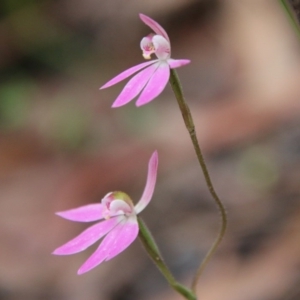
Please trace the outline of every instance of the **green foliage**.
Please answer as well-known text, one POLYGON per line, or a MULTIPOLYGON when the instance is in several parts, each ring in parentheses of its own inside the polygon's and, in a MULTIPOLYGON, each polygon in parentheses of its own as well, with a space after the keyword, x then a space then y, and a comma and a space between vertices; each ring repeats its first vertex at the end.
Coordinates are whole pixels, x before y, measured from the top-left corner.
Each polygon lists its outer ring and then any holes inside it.
POLYGON ((35 85, 32 81, 24 79, 19 79, 3 83, 0 87, 0 126, 6 128, 13 129, 17 129, 25 125, 30 109, 31 105, 31 96, 35 90, 35 85))

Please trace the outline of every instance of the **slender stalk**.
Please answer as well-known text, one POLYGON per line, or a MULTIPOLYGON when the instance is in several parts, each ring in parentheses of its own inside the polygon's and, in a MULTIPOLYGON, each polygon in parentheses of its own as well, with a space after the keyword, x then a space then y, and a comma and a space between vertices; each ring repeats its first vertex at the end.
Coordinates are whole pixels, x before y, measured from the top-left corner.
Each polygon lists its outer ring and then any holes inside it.
POLYGON ((217 194, 213 186, 206 164, 196 135, 195 128, 192 116, 189 108, 184 98, 182 88, 177 74, 175 70, 171 69, 170 79, 169 81, 171 85, 177 100, 180 109, 187 129, 189 133, 191 139, 200 165, 204 175, 206 183, 210 193, 214 200, 220 212, 222 221, 220 231, 215 241, 209 250, 201 264, 198 269, 193 280, 192 286, 192 290, 196 295, 196 287, 199 279, 202 273, 210 259, 217 249, 221 241, 224 236, 227 226, 227 219, 226 212, 225 208, 217 194))
POLYGON ((139 237, 145 248, 147 252, 166 279, 172 288, 180 294, 187 300, 197 300, 197 299, 193 292, 189 289, 177 282, 168 268, 164 262, 156 244, 150 232, 143 221, 138 216, 139 232, 139 237))
MULTIPOLYGON (((299 38, 300 36, 300 20, 297 18, 300 16, 297 16, 296 7, 293 7, 291 3, 291 1, 285 0, 279 0, 279 4, 280 3, 288 18, 290 22, 294 28, 299 38)), ((299 7, 298 8, 299 10, 299 7)))

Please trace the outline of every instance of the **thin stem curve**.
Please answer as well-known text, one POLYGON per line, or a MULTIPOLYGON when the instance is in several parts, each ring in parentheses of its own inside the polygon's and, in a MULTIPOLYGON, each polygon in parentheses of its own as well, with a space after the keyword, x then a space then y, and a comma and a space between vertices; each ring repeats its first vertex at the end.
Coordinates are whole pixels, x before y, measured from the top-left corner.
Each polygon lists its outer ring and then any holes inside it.
POLYGON ((140 217, 137 217, 140 231, 139 232, 139 237, 147 252, 152 259, 155 264, 161 272, 168 282, 173 289, 183 296, 186 300, 197 300, 195 294, 189 289, 183 285, 176 281, 176 280, 168 268, 164 261, 154 240, 150 232, 145 224, 140 217))
POLYGON ((214 200, 220 212, 222 222, 220 230, 218 235, 215 241, 209 250, 201 264, 195 274, 192 284, 192 290, 196 295, 196 287, 200 277, 207 264, 217 249, 219 245, 225 234, 227 226, 227 217, 225 208, 223 204, 217 194, 214 188, 206 165, 197 137, 193 120, 192 115, 183 95, 183 91, 177 74, 175 70, 171 69, 170 77, 169 81, 171 85, 176 98, 184 120, 187 129, 189 133, 191 139, 200 165, 205 178, 206 184, 208 188, 210 193, 214 200))

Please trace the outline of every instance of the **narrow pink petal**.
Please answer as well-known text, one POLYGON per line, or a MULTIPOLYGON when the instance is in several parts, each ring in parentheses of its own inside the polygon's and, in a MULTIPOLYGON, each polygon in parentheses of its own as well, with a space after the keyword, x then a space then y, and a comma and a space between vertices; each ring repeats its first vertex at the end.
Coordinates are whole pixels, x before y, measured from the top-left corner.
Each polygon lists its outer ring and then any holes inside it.
POLYGON ((190 60, 186 59, 168 59, 168 61, 167 61, 171 69, 177 68, 185 65, 190 63, 190 60))
POLYGON ((156 150, 152 155, 149 161, 147 179, 145 188, 141 198, 137 204, 136 203, 135 210, 136 214, 140 213, 143 209, 147 206, 151 199, 153 194, 156 182, 157 173, 158 165, 158 154, 156 150))
POLYGON ((86 261, 79 269, 77 273, 79 274, 79 275, 89 271, 94 268, 105 260, 109 254, 111 247, 112 246, 122 230, 123 227, 127 220, 124 220, 119 223, 114 229, 109 232, 103 240, 98 248, 86 261))
POLYGON ((54 250, 52 254, 59 255, 67 255, 77 253, 82 251, 86 249, 97 241, 105 235, 110 231, 120 222, 121 222, 124 217, 122 219, 116 217, 111 219, 103 221, 92 226, 88 228, 79 235, 65 244, 58 248, 54 250))
POLYGON ((121 231, 120 231, 118 236, 116 237, 114 241, 110 246, 109 254, 108 255, 105 260, 107 261, 111 259, 117 255, 125 250, 136 238, 138 234, 139 230, 139 228, 137 220, 135 215, 131 217, 130 217, 123 226, 121 231))
POLYGON ((168 36, 166 32, 161 25, 160 25, 155 21, 149 17, 145 15, 140 13, 139 15, 141 20, 148 26, 157 34, 162 36, 168 40, 169 41, 170 41, 168 36))
POLYGON ((59 216, 69 220, 81 222, 89 222, 98 220, 103 219, 102 212, 103 214, 103 207, 101 203, 94 203, 96 204, 91 204, 68 210, 55 213, 59 216))
POLYGON ((102 89, 107 88, 118 83, 119 82, 127 78, 133 74, 144 68, 149 65, 153 63, 153 61, 147 61, 149 62, 145 62, 130 68, 124 71, 109 81, 101 87, 99 88, 102 89))
POLYGON ((154 61, 151 62, 155 64, 153 64, 141 71, 130 80, 125 86, 113 104, 112 107, 119 107, 124 105, 131 101, 132 99, 138 95, 145 86, 157 68, 159 64, 154 61))
POLYGON ((170 69, 168 63, 165 61, 161 61, 157 69, 148 82, 146 86, 139 97, 136 103, 136 106, 141 106, 151 101, 155 98, 162 92, 166 85, 169 79, 170 73, 170 69))

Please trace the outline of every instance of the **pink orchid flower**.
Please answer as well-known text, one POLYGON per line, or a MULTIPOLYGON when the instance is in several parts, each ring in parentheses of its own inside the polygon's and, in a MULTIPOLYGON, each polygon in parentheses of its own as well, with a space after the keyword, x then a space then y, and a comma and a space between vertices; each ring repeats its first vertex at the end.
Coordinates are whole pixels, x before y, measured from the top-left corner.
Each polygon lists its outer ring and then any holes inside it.
POLYGON ((97 249, 78 270, 78 274, 82 274, 89 271, 103 262, 111 259, 126 249, 137 237, 139 230, 137 219, 137 215, 148 205, 152 197, 154 190, 156 181, 158 162, 158 155, 156 150, 149 159, 147 180, 145 188, 141 198, 138 203, 134 206, 128 195, 122 192, 116 192, 108 193, 101 201, 101 203, 85 205, 77 208, 56 213, 58 215, 64 218, 73 221, 84 222, 101 221, 88 228, 79 235, 65 244, 55 250, 52 254, 61 255, 69 255, 83 251, 103 237, 104 237, 100 245, 97 249))
POLYGON ((161 93, 165 87, 170 77, 170 69, 180 67, 190 63, 190 60, 184 59, 179 59, 177 60, 170 58, 171 52, 170 40, 165 30, 155 21, 146 15, 140 14, 140 19, 156 33, 154 34, 150 34, 142 39, 140 45, 145 59, 150 59, 153 52, 157 57, 157 59, 137 65, 126 70, 112 79, 100 88, 101 89, 107 88, 127 78, 140 70, 140 72, 130 79, 114 102, 112 107, 119 107, 124 105, 131 101, 134 98, 139 95, 135 106, 141 106, 151 101, 161 93))

